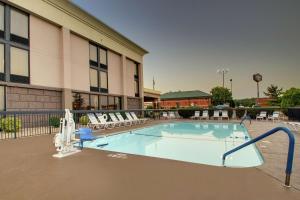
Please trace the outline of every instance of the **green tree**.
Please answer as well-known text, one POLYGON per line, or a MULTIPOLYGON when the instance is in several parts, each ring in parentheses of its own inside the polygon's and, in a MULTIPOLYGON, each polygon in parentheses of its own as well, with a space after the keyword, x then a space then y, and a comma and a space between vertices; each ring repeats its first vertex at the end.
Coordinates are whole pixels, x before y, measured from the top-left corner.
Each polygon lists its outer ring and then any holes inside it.
POLYGON ((270 98, 275 99, 275 100, 279 98, 278 97, 282 94, 283 89, 278 87, 279 86, 276 86, 272 84, 268 87, 267 86, 267 91, 263 93, 270 98))
POLYGON ((212 101, 213 105, 218 105, 226 103, 230 103, 232 100, 232 94, 229 89, 222 87, 214 87, 214 89, 213 87, 211 91, 212 97, 212 101))
POLYGON ((285 108, 288 107, 292 107, 300 105, 300 88, 290 88, 290 89, 285 91, 282 96, 281 99, 281 107, 285 108))

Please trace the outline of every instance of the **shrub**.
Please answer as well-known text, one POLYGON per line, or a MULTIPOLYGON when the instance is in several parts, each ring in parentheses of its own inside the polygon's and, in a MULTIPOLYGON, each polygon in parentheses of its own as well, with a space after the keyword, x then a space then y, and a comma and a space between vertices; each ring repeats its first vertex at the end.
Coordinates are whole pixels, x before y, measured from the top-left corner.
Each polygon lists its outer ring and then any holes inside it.
POLYGON ((6 132, 16 132, 20 130, 21 126, 21 120, 19 118, 9 117, 5 117, 0 120, 0 124, 1 130, 2 130, 6 132))
POLYGON ((245 109, 236 109, 236 114, 237 118, 242 118, 243 117, 245 113, 245 109))
POLYGON ((193 116, 194 116, 194 114, 196 110, 195 109, 191 109, 188 108, 184 109, 179 109, 178 112, 179 115, 184 118, 189 118, 193 116))
POLYGON ((79 118, 79 123, 82 125, 87 125, 89 121, 89 119, 87 115, 84 115, 79 118))
POLYGON ((56 117, 50 117, 49 120, 49 125, 53 127, 58 128, 60 125, 60 118, 56 117))

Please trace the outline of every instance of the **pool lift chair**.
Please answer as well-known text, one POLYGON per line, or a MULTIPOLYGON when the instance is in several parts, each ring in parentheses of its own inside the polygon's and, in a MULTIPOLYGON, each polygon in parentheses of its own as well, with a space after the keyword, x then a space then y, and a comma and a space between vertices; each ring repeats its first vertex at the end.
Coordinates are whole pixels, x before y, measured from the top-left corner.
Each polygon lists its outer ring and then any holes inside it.
POLYGON ((65 109, 65 117, 60 119, 60 131, 54 137, 53 141, 55 145, 56 149, 58 153, 53 155, 53 157, 61 158, 80 152, 80 150, 74 146, 76 145, 74 144, 78 143, 78 139, 75 138, 75 123, 73 119, 73 116, 69 109, 65 109))

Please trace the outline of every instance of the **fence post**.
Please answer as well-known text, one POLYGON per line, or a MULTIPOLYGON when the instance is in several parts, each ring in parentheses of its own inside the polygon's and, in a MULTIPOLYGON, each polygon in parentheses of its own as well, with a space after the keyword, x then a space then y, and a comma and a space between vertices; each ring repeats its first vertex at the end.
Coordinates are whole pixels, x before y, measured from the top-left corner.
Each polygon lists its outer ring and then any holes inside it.
POLYGON ((17 137, 16 128, 16 114, 14 114, 14 139, 18 138, 17 137))
POLYGON ((52 134, 52 131, 50 121, 50 117, 51 117, 49 112, 48 117, 48 122, 49 130, 49 134, 52 134))

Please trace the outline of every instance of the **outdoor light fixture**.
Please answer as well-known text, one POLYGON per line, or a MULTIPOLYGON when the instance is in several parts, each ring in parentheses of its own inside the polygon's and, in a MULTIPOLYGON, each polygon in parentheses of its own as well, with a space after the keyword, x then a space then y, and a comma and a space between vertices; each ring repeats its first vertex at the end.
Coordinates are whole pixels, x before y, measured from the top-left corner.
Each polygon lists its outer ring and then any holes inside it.
POLYGON ((223 77, 222 81, 223 79, 222 85, 224 88, 224 84, 225 74, 226 74, 230 71, 229 70, 228 68, 224 69, 218 69, 217 72, 218 74, 222 74, 222 79, 223 77))

